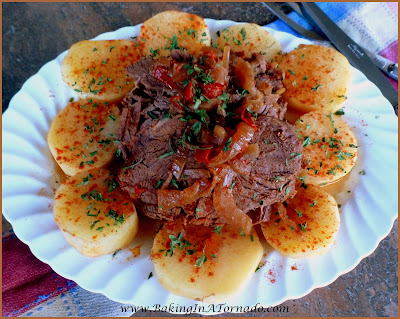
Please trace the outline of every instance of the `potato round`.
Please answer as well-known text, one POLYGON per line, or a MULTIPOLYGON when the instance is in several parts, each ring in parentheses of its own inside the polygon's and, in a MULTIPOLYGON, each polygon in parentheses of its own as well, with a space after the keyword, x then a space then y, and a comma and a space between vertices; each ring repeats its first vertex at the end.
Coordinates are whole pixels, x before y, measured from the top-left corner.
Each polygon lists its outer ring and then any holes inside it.
POLYGON ((118 185, 114 176, 107 169, 94 169, 88 171, 79 173, 63 182, 57 190, 55 196, 53 207, 54 218, 68 243, 78 250, 81 254, 92 257, 111 253, 128 245, 135 236, 138 230, 138 219, 134 204, 128 194, 122 191, 118 185))
POLYGON ((287 214, 294 226, 284 222, 280 215, 274 210, 269 221, 262 224, 262 231, 268 243, 280 253, 286 257, 295 258, 306 258, 325 253, 332 245, 339 228, 340 222, 340 218, 337 204, 334 198, 317 186, 309 185, 307 189, 299 188, 295 196, 291 199, 287 200, 288 206, 286 209, 287 214))
POLYGON ((280 44, 270 33, 260 26, 253 23, 248 24, 234 25, 221 31, 218 41, 218 47, 223 49, 225 45, 229 45, 232 51, 238 53, 238 52, 242 53, 244 58, 251 58, 253 53, 258 53, 262 55, 267 62, 273 60, 282 49, 280 44))
POLYGON ((61 68, 63 79, 81 98, 91 98, 111 102, 121 100, 134 86, 134 80, 127 75, 126 68, 141 58, 139 50, 132 40, 103 40, 101 41, 82 41, 72 45, 68 53, 62 63, 61 68))
POLYGON ((299 47, 284 56, 278 67, 285 71, 285 76, 283 82, 286 89, 282 96, 288 103, 289 108, 303 113, 316 110, 322 110, 327 113, 334 112, 340 108, 347 98, 347 93, 351 78, 351 68, 349 63, 345 56, 333 49, 322 46, 314 45, 299 45, 299 47))
MULTIPOLYGON (((241 236, 239 231, 228 230, 223 227, 218 235, 213 228, 198 226, 188 226, 181 232, 182 236, 181 241, 184 246, 182 250, 177 245, 171 257, 171 240, 169 231, 171 223, 167 223, 159 232, 154 239, 152 251, 152 258, 155 268, 155 272, 161 285, 169 291, 175 294, 189 298, 208 302, 221 301, 240 291, 251 277, 259 263, 263 253, 263 249, 254 229, 249 236, 241 236)), ((174 231, 175 239, 179 238, 178 232, 174 231)))
POLYGON ((337 115, 333 114, 326 114, 321 111, 314 111, 306 114, 299 118, 295 125, 296 131, 299 138, 303 140, 303 160, 306 165, 300 176, 306 176, 305 183, 323 186, 325 184, 335 182, 350 172, 357 159, 357 140, 348 124, 337 115))
POLYGON ((70 176, 87 169, 106 166, 113 158, 113 154, 117 151, 117 145, 114 143, 120 121, 120 111, 116 105, 90 100, 79 100, 68 105, 56 116, 51 125, 47 139, 51 153, 64 172, 70 176))
POLYGON ((139 40, 139 45, 140 51, 143 56, 153 56, 151 57, 170 56, 172 49, 180 48, 184 48, 190 53, 195 55, 199 53, 202 47, 211 45, 211 38, 208 27, 203 18, 196 15, 177 11, 166 11, 160 13, 145 21, 140 29, 139 40))

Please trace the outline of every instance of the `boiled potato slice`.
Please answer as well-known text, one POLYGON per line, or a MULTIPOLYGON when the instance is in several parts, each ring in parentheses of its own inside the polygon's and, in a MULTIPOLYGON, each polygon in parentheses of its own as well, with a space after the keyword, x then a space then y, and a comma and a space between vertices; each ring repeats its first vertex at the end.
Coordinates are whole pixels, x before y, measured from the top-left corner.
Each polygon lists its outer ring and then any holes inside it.
POLYGON ((53 156, 62 169, 67 175, 71 176, 83 170, 99 167, 103 167, 113 159, 113 155, 117 148, 116 144, 114 143, 120 121, 120 112, 117 106, 102 102, 90 100, 79 100, 68 105, 56 116, 51 125, 47 138, 50 150, 53 156))
POLYGON ((306 258, 325 253, 332 245, 339 228, 340 222, 340 218, 338 208, 335 199, 330 195, 317 186, 310 185, 305 189, 301 187, 297 190, 297 194, 291 199, 287 200, 287 205, 286 212, 290 222, 286 223, 273 209, 270 220, 262 224, 262 231, 268 243, 280 253, 286 257, 295 258, 306 258))
POLYGON ((199 226, 188 226, 180 232, 171 231, 171 223, 167 223, 159 232, 154 240, 151 256, 155 267, 155 272, 161 285, 169 291, 175 294, 189 298, 208 302, 221 301, 238 292, 252 276, 262 257, 263 249, 255 231, 253 229, 249 236, 241 236, 239 231, 228 229, 224 225, 219 234, 212 228, 199 226), (178 246, 182 244, 182 251, 178 246))
POLYGON ((337 115, 333 114, 326 114, 321 111, 314 111, 304 115, 297 120, 295 126, 298 137, 303 140, 303 160, 306 165, 300 176, 304 178, 305 183, 323 186, 328 183, 335 182, 350 172, 357 159, 357 140, 348 124, 337 115))
POLYGON ((208 27, 203 18, 196 15, 177 11, 166 11, 160 13, 145 21, 140 29, 139 40, 139 45, 140 51, 143 56, 153 56, 151 57, 170 56, 172 49, 184 48, 190 53, 195 55, 199 53, 202 47, 211 45, 211 38, 208 27))
POLYGON ((118 185, 113 175, 107 169, 95 169, 79 173, 63 182, 57 190, 55 196, 53 207, 54 218, 68 243, 78 250, 81 254, 92 257, 111 253, 128 245, 135 236, 138 230, 138 219, 134 204, 128 194, 122 191, 118 185))
POLYGON ((278 67, 285 71, 283 83, 286 89, 282 96, 288 103, 288 108, 299 111, 303 113, 316 110, 321 110, 327 113, 335 112, 340 108, 347 98, 347 94, 351 79, 351 68, 349 63, 345 56, 333 49, 322 46, 314 45, 299 45, 299 47, 284 56, 278 67))
POLYGON ((134 81, 127 75, 126 68, 141 58, 139 50, 132 40, 104 40, 102 41, 82 41, 72 45, 68 53, 62 63, 61 68, 63 79, 73 90, 79 94, 81 98, 91 98, 111 102, 121 100, 134 86, 134 81))
POLYGON ((218 47, 223 49, 225 45, 229 45, 232 51, 238 53, 242 53, 244 58, 251 58, 253 53, 258 53, 264 56, 266 61, 270 61, 275 58, 282 49, 280 44, 270 33, 260 26, 253 23, 248 24, 234 25, 221 31, 218 41, 218 47))

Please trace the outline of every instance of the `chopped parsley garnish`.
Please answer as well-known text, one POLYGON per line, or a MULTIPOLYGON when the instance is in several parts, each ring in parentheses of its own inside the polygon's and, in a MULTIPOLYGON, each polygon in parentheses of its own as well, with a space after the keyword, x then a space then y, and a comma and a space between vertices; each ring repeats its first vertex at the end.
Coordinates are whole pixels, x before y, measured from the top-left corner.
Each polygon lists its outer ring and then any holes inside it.
POLYGON ((203 255, 199 258, 196 260, 195 266, 201 268, 203 266, 204 262, 208 261, 207 260, 207 257, 205 255, 205 246, 203 249, 203 255))
POLYGON ((159 156, 158 159, 160 159, 168 157, 174 154, 174 153, 175 152, 171 151, 169 152, 168 152, 159 156))
POLYGON ((164 181, 161 179, 160 180, 159 179, 155 188, 157 189, 162 186, 162 185, 164 181))
POLYGON ((157 115, 155 115, 152 111, 148 111, 147 113, 149 117, 153 119, 157 119, 157 115))
POLYGON ((110 209, 108 213, 104 215, 107 217, 111 217, 114 221, 115 222, 114 225, 117 225, 119 223, 122 225, 124 221, 124 214, 120 215, 118 215, 118 214, 115 210, 111 209, 110 209))
POLYGON ((314 91, 318 91, 318 89, 323 85, 321 85, 317 83, 315 84, 317 85, 310 90, 314 91))
POLYGON ((304 139, 303 144, 303 148, 311 144, 311 140, 310 136, 308 136, 304 139))
POLYGON ((344 115, 345 113, 343 109, 340 109, 333 114, 337 115, 344 115))
POLYGON ((300 227, 303 232, 306 232, 307 223, 306 221, 305 225, 299 224, 300 227))
POLYGON ((120 249, 117 250, 113 253, 112 258, 114 258, 116 254, 120 251, 122 250, 120 249))
POLYGON ((83 182, 80 183, 75 186, 87 185, 89 182, 90 178, 94 178, 93 177, 89 172, 88 176, 87 176, 83 178, 83 182))
POLYGON ((143 159, 141 159, 141 160, 134 164, 130 166, 124 167, 123 170, 124 172, 126 169, 133 168, 142 162, 143 162, 143 159))
POLYGON ((232 143, 232 139, 233 138, 229 137, 225 144, 224 148, 223 149, 224 153, 225 152, 229 151, 229 147, 232 143))
POLYGON ((214 228, 213 232, 218 233, 216 234, 220 235, 220 232, 223 227, 224 226, 218 226, 214 227, 214 228))

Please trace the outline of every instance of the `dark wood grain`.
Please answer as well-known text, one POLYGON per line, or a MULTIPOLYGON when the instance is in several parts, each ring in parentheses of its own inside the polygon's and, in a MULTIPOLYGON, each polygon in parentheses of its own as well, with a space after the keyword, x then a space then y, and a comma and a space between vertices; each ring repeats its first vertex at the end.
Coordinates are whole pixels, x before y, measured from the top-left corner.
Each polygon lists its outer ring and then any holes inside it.
MULTIPOLYGON (((95 37, 99 34, 126 26, 139 24, 159 12, 173 9, 191 12, 209 18, 251 22, 264 25, 276 19, 260 3, 2 3, 3 19, 2 26, 3 44, 2 103, 3 111, 7 108, 10 100, 28 78, 37 72, 39 68, 78 41, 95 37)), ((376 251, 369 257, 364 259, 354 270, 340 277, 327 287, 316 289, 308 295, 300 299, 283 303, 290 308, 290 313, 250 313, 245 316, 398 316, 398 237, 397 222, 388 237, 382 241, 376 251)), ((134 316, 170 316, 162 313, 138 313, 134 316)), ((283 6, 284 11, 289 11, 288 7, 283 6)))

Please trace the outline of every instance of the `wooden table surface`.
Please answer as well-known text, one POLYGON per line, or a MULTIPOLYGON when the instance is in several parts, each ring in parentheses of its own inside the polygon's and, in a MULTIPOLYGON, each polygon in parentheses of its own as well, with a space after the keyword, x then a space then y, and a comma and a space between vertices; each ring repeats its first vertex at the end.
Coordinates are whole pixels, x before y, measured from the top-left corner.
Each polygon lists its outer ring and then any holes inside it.
MULTIPOLYGON (((208 18, 253 22, 264 26, 276 19, 260 3, 3 3, 3 26, 2 30, 3 44, 2 102, 3 112, 7 107, 11 98, 28 78, 36 73, 42 65, 49 61, 78 41, 95 37, 99 34, 126 26, 139 24, 158 12, 174 9, 194 13, 208 18)), ((396 221, 390 235, 382 241, 374 253, 365 259, 352 271, 340 277, 327 287, 316 289, 301 299, 285 301, 282 305, 289 306, 290 313, 265 313, 260 316, 398 316, 398 237, 396 221)), ((168 314, 151 313, 147 316, 168 316, 168 314)), ((261 314, 249 313, 244 316, 257 316, 261 314)), ((283 9, 288 12, 289 8, 283 5, 283 9)), ((136 315, 143 316, 142 312, 136 315)))

